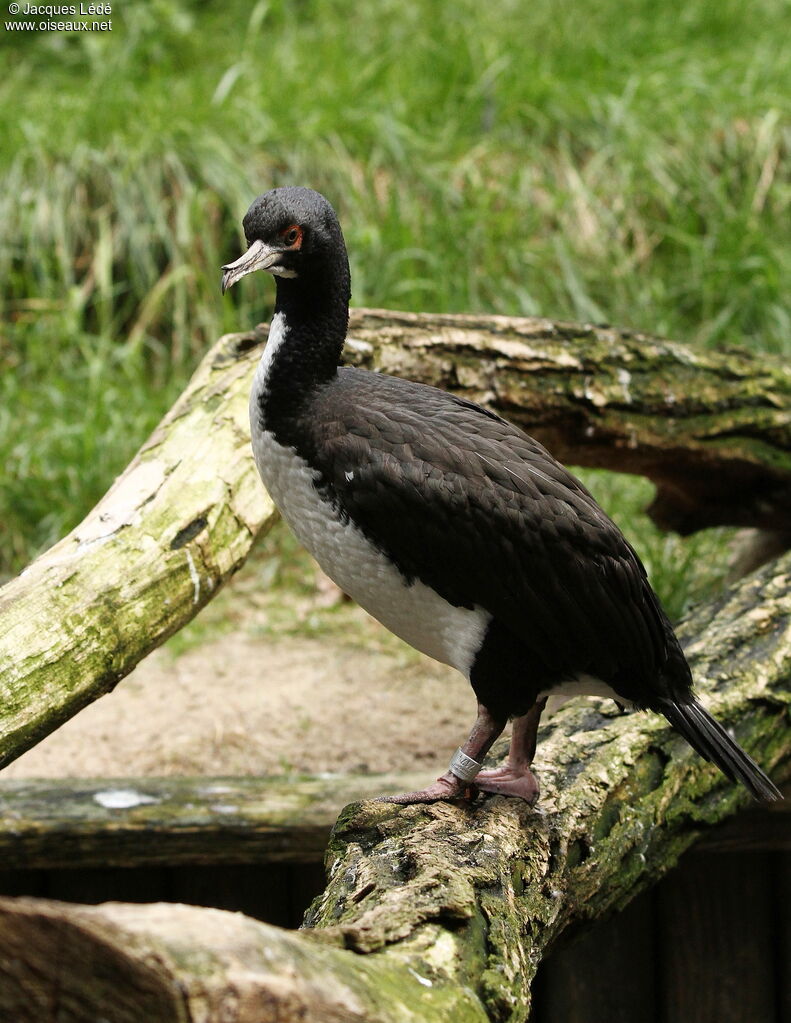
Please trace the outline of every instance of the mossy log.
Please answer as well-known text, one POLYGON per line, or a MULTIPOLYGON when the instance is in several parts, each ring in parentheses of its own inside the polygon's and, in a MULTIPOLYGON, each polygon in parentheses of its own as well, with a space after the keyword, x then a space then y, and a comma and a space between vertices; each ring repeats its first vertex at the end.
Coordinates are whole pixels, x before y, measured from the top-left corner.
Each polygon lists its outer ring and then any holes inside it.
POLYGON ((250 457, 248 402, 252 359, 245 354, 247 339, 222 338, 201 363, 190 384, 107 494, 75 529, 0 590, 0 767, 13 760, 90 702, 112 689, 142 658, 195 616, 246 558, 254 541, 278 519, 275 509, 256 476, 250 457))
MULTIPOLYGON (((56 1005, 62 1020, 220 1020, 515 1021, 527 1019, 530 983, 544 953, 562 932, 619 907, 667 870, 696 837, 743 806, 746 796, 698 757, 655 715, 618 715, 611 705, 589 700, 563 707, 540 732, 537 766, 544 794, 537 809, 497 796, 472 805, 396 806, 368 802, 352 804, 340 816, 327 852, 329 885, 308 914, 309 930, 295 935, 220 911, 154 906, 69 907, 35 900, 3 900, 0 909, 0 1018, 39 1021, 56 1005)), ((369 364, 454 389, 509 414, 551 443, 566 461, 644 472, 660 484, 654 515, 683 529, 724 521, 784 531, 791 483, 791 374, 740 355, 699 355, 679 346, 613 330, 494 318, 428 317, 362 311, 351 320, 352 353, 369 364)), ((120 678, 144 653, 190 618, 242 560, 254 537, 274 519, 246 456, 244 404, 258 333, 225 338, 208 354, 186 394, 90 518, 0 594, 2 756, 10 759, 120 678)), ((788 680, 791 675, 791 555, 786 555, 697 610, 680 632, 706 704, 779 782, 791 769, 788 680)))
POLYGON ((334 822, 342 808, 351 801, 412 790, 425 783, 425 771, 384 775, 333 775, 311 776, 78 779, 33 779, 0 781, 0 863, 3 870, 36 868, 169 867, 181 864, 292 863, 321 863, 334 822))

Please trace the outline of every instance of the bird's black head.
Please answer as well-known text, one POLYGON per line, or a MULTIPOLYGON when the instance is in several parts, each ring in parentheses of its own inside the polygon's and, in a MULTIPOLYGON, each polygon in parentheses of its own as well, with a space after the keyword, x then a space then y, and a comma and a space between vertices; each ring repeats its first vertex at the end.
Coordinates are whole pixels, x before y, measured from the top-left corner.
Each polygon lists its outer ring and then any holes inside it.
POLYGON ((319 282, 330 277, 336 277, 339 269, 348 281, 348 264, 343 236, 335 213, 329 202, 318 192, 302 187, 282 187, 266 192, 254 200, 244 217, 243 226, 249 248, 239 259, 223 267, 222 287, 223 293, 241 277, 262 268, 280 279, 289 280, 307 278, 319 282))

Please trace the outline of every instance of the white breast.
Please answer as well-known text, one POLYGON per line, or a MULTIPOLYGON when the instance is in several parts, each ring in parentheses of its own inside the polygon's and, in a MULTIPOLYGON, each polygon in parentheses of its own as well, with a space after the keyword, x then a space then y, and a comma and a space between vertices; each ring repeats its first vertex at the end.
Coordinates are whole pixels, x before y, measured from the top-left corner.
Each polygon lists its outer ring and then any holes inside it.
POLYGON ((259 395, 266 389, 268 373, 273 357, 288 333, 281 313, 273 318, 268 343, 256 373, 250 400, 252 446, 257 467, 266 488, 295 535, 338 586, 391 631, 422 652, 461 671, 467 678, 491 616, 482 609, 469 610, 452 606, 429 587, 418 581, 409 585, 387 557, 373 545, 353 523, 341 521, 330 503, 324 500, 314 484, 316 474, 294 449, 281 446, 260 421, 259 395))

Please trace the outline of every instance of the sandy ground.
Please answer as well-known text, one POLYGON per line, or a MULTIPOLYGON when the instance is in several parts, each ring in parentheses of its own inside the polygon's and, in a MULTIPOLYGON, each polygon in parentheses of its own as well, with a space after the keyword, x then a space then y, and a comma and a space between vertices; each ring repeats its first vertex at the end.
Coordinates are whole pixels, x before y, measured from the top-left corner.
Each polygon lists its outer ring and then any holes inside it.
MULTIPOLYGON (((296 555, 300 587, 272 585, 271 564, 263 553, 254 558, 191 626, 172 642, 148 657, 110 694, 95 702, 3 771, 3 778, 124 776, 186 774, 228 775, 334 771, 375 773, 426 768, 427 782, 444 770, 452 752, 466 736, 475 716, 475 699, 466 681, 456 672, 412 651, 343 598, 304 555, 296 555)), ((282 555, 292 566, 293 550, 282 555)))

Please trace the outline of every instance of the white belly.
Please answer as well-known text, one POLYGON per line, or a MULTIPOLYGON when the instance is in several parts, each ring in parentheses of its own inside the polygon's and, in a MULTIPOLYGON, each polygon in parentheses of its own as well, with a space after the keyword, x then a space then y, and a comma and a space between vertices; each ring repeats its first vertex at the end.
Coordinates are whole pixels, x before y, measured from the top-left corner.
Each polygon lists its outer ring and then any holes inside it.
POLYGON ((342 523, 330 503, 323 499, 314 485, 314 472, 294 450, 279 445, 269 431, 261 431, 256 424, 257 409, 252 418, 252 436, 254 457, 263 482, 281 513, 299 540, 313 556, 327 575, 346 593, 392 632, 420 651, 459 670, 467 677, 491 616, 481 609, 470 610, 454 607, 423 583, 416 581, 409 585, 385 555, 372 545, 360 530, 350 522, 342 523))

